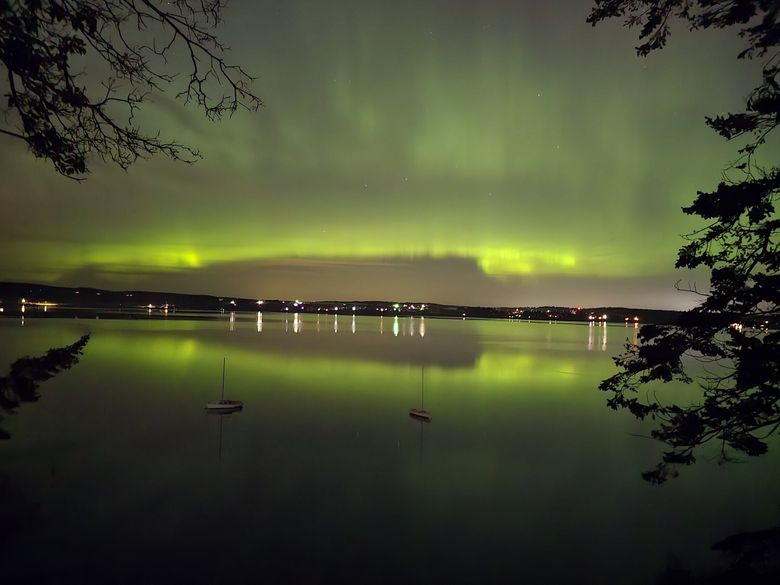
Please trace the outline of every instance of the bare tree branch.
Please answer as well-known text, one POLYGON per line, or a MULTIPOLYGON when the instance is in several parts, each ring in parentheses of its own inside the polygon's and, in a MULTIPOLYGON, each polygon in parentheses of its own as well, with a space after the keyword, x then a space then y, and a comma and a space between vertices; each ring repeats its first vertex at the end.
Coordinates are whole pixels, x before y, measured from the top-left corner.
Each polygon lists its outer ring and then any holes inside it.
POLYGON ((6 125, 2 133, 24 141, 35 156, 49 159, 60 174, 77 179, 88 173, 88 161, 95 156, 126 169, 138 159, 160 154, 190 163, 201 157, 196 149, 153 134, 145 134, 134 121, 140 107, 152 93, 171 87, 185 104, 194 104, 212 121, 241 109, 254 111, 263 104, 251 90, 253 79, 242 67, 228 63, 224 57, 227 49, 215 34, 226 3, 222 0, 0 0, 0 68, 5 70, 8 88, 2 108, 6 125), (103 76, 85 76, 74 67, 85 63, 88 68, 107 70, 103 76), (179 62, 185 63, 184 78, 169 72, 179 62))

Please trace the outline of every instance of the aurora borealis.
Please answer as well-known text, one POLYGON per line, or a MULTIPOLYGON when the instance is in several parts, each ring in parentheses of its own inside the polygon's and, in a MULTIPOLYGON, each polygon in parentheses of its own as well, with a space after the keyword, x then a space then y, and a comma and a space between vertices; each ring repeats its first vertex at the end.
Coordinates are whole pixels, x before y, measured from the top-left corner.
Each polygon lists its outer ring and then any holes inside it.
POLYGON ((643 59, 633 53, 637 33, 610 22, 594 29, 585 23, 590 1, 359 1, 329 2, 232 0, 221 35, 232 49, 230 57, 258 77, 254 89, 267 105, 255 114, 241 113, 216 125, 166 96, 156 96, 143 113, 144 128, 199 148, 205 158, 192 166, 159 158, 134 165, 127 173, 95 162, 93 174, 82 184, 64 179, 10 138, 0 137, 3 212, 0 216, 0 279, 58 284, 281 298, 399 299, 491 305, 604 304, 680 308, 697 300, 673 289, 676 279, 706 281, 706 274, 677 274, 673 267, 681 235, 698 225, 679 210, 700 190, 712 188, 737 149, 704 126, 704 116, 737 109, 758 79, 757 66, 735 60, 741 46, 732 31, 689 33, 678 26, 666 49, 643 59))

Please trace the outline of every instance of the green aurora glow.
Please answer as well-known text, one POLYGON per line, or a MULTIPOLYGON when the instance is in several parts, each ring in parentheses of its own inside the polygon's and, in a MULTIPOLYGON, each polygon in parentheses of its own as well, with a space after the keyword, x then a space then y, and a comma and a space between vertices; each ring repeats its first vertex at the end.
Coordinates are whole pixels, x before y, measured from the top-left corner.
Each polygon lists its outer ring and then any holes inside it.
POLYGON ((634 56, 635 34, 615 24, 592 29, 585 21, 590 2, 397 2, 256 2, 235 0, 228 7, 223 35, 232 49, 231 57, 259 76, 255 88, 267 104, 263 110, 215 124, 161 95, 145 112, 144 126, 200 148, 205 158, 194 166, 159 159, 134 165, 127 174, 97 164, 91 177, 81 185, 61 178, 10 138, 0 139, 2 191, 0 278, 75 285, 159 289, 266 297, 402 298, 475 304, 610 303, 679 307, 695 300, 673 292, 673 265, 681 234, 697 225, 679 211, 699 189, 711 188, 736 150, 704 126, 704 115, 737 109, 757 78, 756 67, 734 59, 741 45, 729 34, 675 32, 667 49, 644 60, 634 56))

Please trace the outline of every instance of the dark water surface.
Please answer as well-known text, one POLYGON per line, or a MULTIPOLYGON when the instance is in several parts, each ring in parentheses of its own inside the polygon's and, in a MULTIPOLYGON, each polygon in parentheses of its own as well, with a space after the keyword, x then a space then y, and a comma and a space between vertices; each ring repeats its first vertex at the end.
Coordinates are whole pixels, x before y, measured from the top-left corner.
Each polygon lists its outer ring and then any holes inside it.
POLYGON ((648 431, 627 413, 608 410, 597 383, 613 371, 611 359, 635 333, 634 328, 516 322, 332 316, 264 314, 219 318, 211 321, 43 319, 0 319, 0 373, 22 355, 40 355, 51 347, 67 345, 89 330, 93 334, 79 365, 41 385, 41 401, 24 405, 1 423, 13 438, 0 444, 0 577, 1 583, 314 583, 338 581, 368 583, 652 583, 672 564, 696 573, 714 570, 722 561, 709 547, 732 533, 769 528, 780 523, 780 468, 777 447, 767 456, 724 467, 704 459, 661 488, 648 485, 639 475, 657 462, 662 447, 634 434, 648 431), (245 401, 244 412, 226 416, 205 414, 204 402, 218 398, 223 357, 227 358, 226 397, 245 401), (430 425, 409 419, 408 410, 419 406, 422 367, 425 376, 425 407, 434 416, 430 425))

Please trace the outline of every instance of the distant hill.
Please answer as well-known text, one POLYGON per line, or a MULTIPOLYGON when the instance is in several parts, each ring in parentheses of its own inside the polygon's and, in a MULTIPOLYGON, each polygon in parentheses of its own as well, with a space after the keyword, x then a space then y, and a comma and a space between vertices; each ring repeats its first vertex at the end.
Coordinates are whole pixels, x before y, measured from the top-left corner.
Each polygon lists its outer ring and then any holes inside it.
POLYGON ((621 307, 602 307, 578 308, 554 306, 528 307, 481 307, 405 301, 328 300, 306 301, 250 298, 132 290, 109 290, 86 287, 63 287, 26 283, 1 282, 0 287, 0 305, 5 315, 21 314, 23 299, 26 312, 37 312, 49 307, 58 308, 52 314, 68 311, 95 311, 103 313, 165 312, 170 313, 186 311, 211 312, 248 311, 318 313, 345 313, 363 315, 415 315, 458 318, 507 318, 528 320, 591 321, 602 321, 605 315, 608 322, 632 322, 665 324, 677 322, 682 312, 674 311, 621 307))

